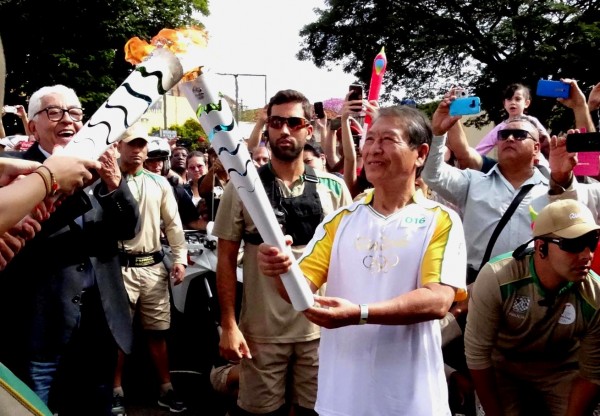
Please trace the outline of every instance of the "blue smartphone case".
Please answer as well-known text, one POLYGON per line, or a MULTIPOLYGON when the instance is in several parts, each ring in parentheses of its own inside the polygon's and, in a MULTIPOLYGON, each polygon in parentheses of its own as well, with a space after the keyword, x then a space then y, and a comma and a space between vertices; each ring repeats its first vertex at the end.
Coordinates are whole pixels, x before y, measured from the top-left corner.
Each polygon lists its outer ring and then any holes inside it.
POLYGON ((480 98, 475 96, 470 96, 468 97, 458 98, 451 102, 449 108, 449 112, 451 116, 457 116, 478 114, 481 111, 480 106, 480 98))
POLYGON ((561 81, 547 80, 542 79, 538 81, 536 92, 536 95, 543 97, 564 98, 568 98, 570 93, 570 84, 561 81))

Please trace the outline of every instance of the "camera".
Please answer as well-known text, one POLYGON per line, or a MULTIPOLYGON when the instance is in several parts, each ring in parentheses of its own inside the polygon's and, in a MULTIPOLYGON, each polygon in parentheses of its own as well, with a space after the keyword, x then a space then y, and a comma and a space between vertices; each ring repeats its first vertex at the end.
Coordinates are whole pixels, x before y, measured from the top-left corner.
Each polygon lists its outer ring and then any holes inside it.
POLYGON ((17 114, 17 107, 15 106, 5 105, 3 108, 4 113, 8 113, 17 114))
POLYGON ((462 88, 459 88, 455 89, 455 94, 457 98, 467 97, 468 93, 466 89, 462 88))
POLYGON ((337 131, 341 126, 341 118, 339 117, 332 119, 329 121, 330 125, 330 130, 335 131, 337 131))

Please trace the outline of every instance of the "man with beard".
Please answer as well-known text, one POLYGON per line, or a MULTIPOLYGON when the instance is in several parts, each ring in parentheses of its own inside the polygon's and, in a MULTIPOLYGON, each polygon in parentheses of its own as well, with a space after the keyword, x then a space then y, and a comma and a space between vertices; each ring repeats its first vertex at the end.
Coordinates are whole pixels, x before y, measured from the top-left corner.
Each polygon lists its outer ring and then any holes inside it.
MULTIPOLYGON (((231 183, 225 189, 212 233, 218 237, 217 289, 220 303, 222 333, 220 343, 220 354, 230 361, 241 361, 238 405, 243 414, 287 414, 286 398, 290 398, 298 416, 315 414, 314 409, 317 387, 319 327, 307 320, 303 314, 294 310, 278 293, 274 279, 266 279, 258 270, 257 258, 258 246, 262 241, 253 222, 231 183), (236 286, 236 268, 241 240, 245 241, 243 268, 244 281, 242 307, 238 325, 235 312, 236 286)), ((271 161, 258 171, 268 196, 285 233, 291 235, 293 240, 292 252, 298 258, 323 217, 333 211, 351 202, 349 191, 342 180, 326 172, 316 171, 303 163, 303 148, 313 129, 309 122, 312 118, 312 106, 305 96, 295 90, 282 90, 270 99, 267 112, 268 135, 271 152, 271 161)))

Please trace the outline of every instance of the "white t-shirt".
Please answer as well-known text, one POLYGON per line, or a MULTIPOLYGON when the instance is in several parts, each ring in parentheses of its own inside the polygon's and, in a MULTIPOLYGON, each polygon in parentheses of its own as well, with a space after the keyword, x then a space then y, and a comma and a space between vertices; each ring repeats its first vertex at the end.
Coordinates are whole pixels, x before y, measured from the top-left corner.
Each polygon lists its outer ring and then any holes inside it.
MULTIPOLYGON (((441 282, 459 289, 457 299, 465 296, 466 249, 462 224, 456 212, 436 202, 425 199, 419 190, 414 196, 414 203, 385 218, 369 205, 373 197, 372 190, 361 200, 326 217, 319 227, 300 260, 300 266, 305 275, 319 287, 326 282, 326 296, 342 297, 358 304, 383 301, 414 290, 430 282, 441 282)), ((320 416, 391 415, 434 416, 450 415, 441 345, 439 319, 410 325, 359 325, 333 329, 322 329, 319 356, 320 363, 316 409, 320 416)))

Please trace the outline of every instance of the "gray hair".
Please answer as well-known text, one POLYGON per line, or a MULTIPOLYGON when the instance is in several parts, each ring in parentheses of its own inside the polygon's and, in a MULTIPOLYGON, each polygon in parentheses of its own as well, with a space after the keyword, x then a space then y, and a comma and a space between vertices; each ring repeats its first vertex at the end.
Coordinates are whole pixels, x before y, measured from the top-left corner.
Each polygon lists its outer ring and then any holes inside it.
POLYGON ((530 124, 538 134, 537 142, 538 141, 540 141, 541 137, 545 134, 540 130, 533 117, 524 114, 522 115, 512 117, 505 121, 507 125, 513 122, 522 122, 530 124))
POLYGON ((36 113, 43 109, 41 107, 42 100, 44 97, 52 95, 59 95, 69 102, 81 108, 80 100, 74 90, 61 84, 55 84, 57 85, 42 87, 33 93, 29 100, 28 109, 28 118, 32 119, 36 113))
MULTIPOLYGON (((379 118, 386 117, 394 118, 399 121, 401 130, 408 136, 408 143, 410 147, 414 149, 422 144, 426 144, 431 147, 433 133, 429 119, 421 110, 404 105, 399 106, 393 106, 380 108, 377 115, 373 121, 373 125, 379 118)), ((416 178, 419 178, 424 167, 423 165, 416 169, 416 178)))

